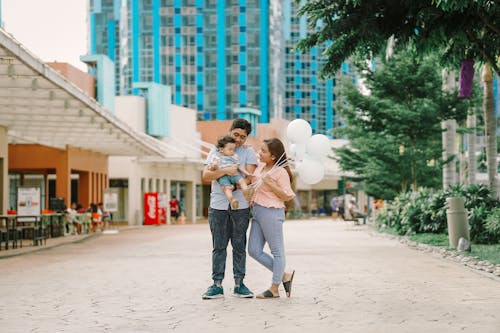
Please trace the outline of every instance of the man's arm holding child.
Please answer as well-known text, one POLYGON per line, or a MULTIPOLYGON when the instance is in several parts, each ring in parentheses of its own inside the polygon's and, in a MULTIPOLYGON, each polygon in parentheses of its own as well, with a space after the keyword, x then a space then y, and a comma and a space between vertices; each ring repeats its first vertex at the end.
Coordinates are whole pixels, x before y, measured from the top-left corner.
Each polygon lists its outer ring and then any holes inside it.
POLYGON ((235 176, 236 175, 238 171, 236 166, 232 167, 228 167, 219 169, 211 170, 211 165, 206 165, 203 170, 202 173, 202 177, 203 181, 210 182, 219 178, 225 175, 235 176))

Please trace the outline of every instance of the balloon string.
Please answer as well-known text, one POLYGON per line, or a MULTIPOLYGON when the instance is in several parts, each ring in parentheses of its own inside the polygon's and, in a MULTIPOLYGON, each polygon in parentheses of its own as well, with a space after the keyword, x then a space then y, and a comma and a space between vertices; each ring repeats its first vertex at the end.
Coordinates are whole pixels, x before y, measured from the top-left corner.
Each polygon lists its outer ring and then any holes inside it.
POLYGON ((283 157, 285 153, 284 152, 270 170, 261 175, 258 180, 250 184, 249 186, 251 186, 255 189, 261 185, 263 181, 262 178, 273 173, 280 167, 285 167, 289 165, 289 161, 286 158, 282 160, 282 156, 283 157))
POLYGON ((268 174, 270 174, 275 171, 278 167, 287 165, 288 164, 288 160, 287 159, 283 160, 282 159, 285 153, 285 151, 278 159, 269 171, 268 171, 262 175, 261 174, 261 178, 268 174))

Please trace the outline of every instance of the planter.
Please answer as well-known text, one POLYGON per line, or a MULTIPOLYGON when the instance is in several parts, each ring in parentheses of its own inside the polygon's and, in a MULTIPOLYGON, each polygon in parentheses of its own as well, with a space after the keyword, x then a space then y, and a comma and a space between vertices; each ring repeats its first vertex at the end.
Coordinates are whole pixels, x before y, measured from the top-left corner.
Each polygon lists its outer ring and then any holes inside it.
POLYGON ((469 226, 467 217, 467 213, 464 206, 465 198, 461 197, 451 197, 446 199, 449 209, 446 211, 447 215, 447 224, 448 228, 449 244, 450 248, 456 249, 458 245, 460 238, 463 238, 470 242, 469 226))

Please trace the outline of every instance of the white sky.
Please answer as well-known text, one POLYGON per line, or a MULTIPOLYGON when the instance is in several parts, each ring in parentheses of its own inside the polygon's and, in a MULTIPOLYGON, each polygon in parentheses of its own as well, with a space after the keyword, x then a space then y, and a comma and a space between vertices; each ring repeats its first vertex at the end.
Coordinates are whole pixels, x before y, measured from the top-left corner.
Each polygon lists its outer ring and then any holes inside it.
POLYGON ((88 0, 1 0, 1 13, 4 29, 36 56, 45 62, 59 61, 69 63, 83 71, 87 71, 87 66, 79 60, 80 56, 87 53, 87 14, 86 9, 88 0))

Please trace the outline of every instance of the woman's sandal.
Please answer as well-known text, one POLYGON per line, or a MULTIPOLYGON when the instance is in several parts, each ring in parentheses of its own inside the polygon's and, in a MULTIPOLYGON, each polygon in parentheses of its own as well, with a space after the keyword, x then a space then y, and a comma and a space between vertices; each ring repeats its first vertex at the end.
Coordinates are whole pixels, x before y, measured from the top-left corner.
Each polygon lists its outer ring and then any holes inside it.
POLYGON ((291 296, 292 284, 294 276, 295 271, 292 271, 292 273, 290 277, 290 280, 286 281, 283 282, 283 286, 285 290, 287 297, 289 297, 291 296))
POLYGON ((275 295, 269 290, 267 290, 262 293, 256 296, 256 298, 261 299, 277 298, 281 297, 279 295, 275 295))

